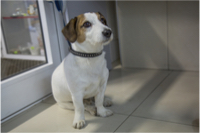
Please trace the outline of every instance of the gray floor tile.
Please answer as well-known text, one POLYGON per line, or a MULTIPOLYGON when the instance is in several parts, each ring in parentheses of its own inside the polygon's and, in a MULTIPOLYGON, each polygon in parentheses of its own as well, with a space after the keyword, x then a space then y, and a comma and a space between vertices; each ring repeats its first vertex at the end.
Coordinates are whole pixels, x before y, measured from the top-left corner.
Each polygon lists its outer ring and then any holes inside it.
POLYGON ((120 126, 116 132, 198 132, 198 127, 188 126, 189 125, 184 125, 173 123, 166 122, 162 121, 153 120, 149 119, 135 117, 131 116, 120 126))
POLYGON ((97 117, 92 116, 85 111, 85 115, 87 124, 85 128, 81 130, 77 130, 72 127, 72 124, 74 115, 74 111, 65 110, 58 107, 53 97, 52 96, 35 106, 7 122, 2 124, 2 131, 15 132, 87 132, 112 132, 118 129, 117 132, 189 132, 198 131, 198 127, 190 126, 191 125, 198 125, 198 100, 199 96, 198 83, 198 73, 194 72, 175 72, 151 70, 137 69, 125 69, 117 68, 110 72, 110 75, 105 95, 111 98, 114 104, 108 108, 115 112, 113 116, 105 118, 97 117), (137 110, 125 121, 122 125, 122 123, 136 108, 137 110), (133 116, 147 117, 143 118, 135 117, 133 116))
POLYGON ((174 122, 186 124, 191 125, 198 125, 199 115, 199 76, 198 72, 172 72, 166 79, 141 105, 132 115, 137 116, 142 116, 142 117, 155 119, 174 122))
POLYGON ((86 112, 85 113, 86 120, 87 124, 85 128, 81 130, 75 129, 72 126, 73 119, 74 115, 74 111, 64 110, 57 106, 57 104, 52 105, 50 104, 41 103, 35 108, 31 109, 26 113, 15 119, 3 125, 2 126, 2 131, 5 132, 80 132, 112 132, 117 129, 117 127, 128 117, 124 115, 113 114, 115 115, 105 118, 104 118, 92 116, 86 112))
POLYGON ((42 101, 42 103, 55 104, 56 102, 53 96, 50 96, 50 97, 42 101))
POLYGON ((109 77, 107 88, 105 95, 111 98, 113 102, 113 106, 109 108, 112 110, 116 113, 128 115, 132 113, 138 106, 158 85, 169 73, 168 71, 147 70, 141 69, 116 69, 112 71, 111 70, 109 77))

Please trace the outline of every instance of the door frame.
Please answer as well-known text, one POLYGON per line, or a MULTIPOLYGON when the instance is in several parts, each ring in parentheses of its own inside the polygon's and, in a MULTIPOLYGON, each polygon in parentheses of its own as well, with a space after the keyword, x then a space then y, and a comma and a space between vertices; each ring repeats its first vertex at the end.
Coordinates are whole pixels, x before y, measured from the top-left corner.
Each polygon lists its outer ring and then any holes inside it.
POLYGON ((1 123, 2 123, 13 117, 36 104, 39 101, 45 97, 46 97, 52 94, 51 88, 51 75, 54 70, 60 63, 61 62, 58 43, 57 32, 55 32, 55 26, 56 28, 55 21, 51 19, 55 19, 52 2, 51 3, 44 1, 39 0, 38 3, 42 28, 44 43, 46 52, 47 62, 46 64, 40 66, 27 71, 7 79, 3 80, 1 83, 1 111, 2 109, 1 118, 1 123), (49 33, 51 33, 51 37, 50 39, 49 33), (50 20, 52 21, 47 21, 50 20))

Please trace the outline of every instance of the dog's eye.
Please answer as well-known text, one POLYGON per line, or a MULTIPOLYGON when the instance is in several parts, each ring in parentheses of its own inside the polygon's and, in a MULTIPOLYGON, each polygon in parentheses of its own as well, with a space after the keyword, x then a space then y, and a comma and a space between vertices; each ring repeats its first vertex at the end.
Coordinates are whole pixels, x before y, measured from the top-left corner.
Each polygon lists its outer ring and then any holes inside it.
POLYGON ((106 24, 105 21, 104 17, 103 19, 102 17, 100 20, 103 24, 106 24))
POLYGON ((87 21, 88 22, 86 22, 82 25, 87 28, 91 26, 91 23, 87 21))

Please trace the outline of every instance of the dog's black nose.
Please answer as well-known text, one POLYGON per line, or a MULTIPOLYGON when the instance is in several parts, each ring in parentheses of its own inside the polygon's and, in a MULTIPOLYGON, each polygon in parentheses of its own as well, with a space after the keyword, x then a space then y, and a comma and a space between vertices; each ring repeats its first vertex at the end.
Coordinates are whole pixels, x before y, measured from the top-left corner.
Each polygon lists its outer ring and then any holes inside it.
POLYGON ((102 33, 105 37, 109 38, 111 36, 112 32, 111 30, 107 29, 105 29, 102 33))

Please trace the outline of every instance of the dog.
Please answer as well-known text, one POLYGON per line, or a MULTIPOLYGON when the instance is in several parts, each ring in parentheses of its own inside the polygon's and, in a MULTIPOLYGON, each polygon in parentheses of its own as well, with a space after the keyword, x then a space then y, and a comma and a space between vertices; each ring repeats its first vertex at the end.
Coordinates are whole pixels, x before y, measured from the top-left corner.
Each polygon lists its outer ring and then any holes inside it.
POLYGON ((108 27, 105 17, 99 12, 89 12, 80 15, 70 20, 68 24, 63 28, 62 32, 66 39, 72 43, 71 45, 72 51, 64 58, 62 62, 55 70, 52 75, 52 91, 54 98, 60 107, 65 109, 74 110, 75 114, 73 122, 73 128, 80 129, 84 127, 86 123, 85 121, 84 110, 88 111, 91 115, 97 115, 103 117, 107 117, 113 115, 113 112, 105 107, 112 105, 112 101, 108 98, 104 97, 104 94, 106 89, 109 73, 106 62, 105 57, 105 52, 102 52, 103 46, 109 44, 113 38, 113 34, 111 28, 108 27), (85 55, 91 53, 98 56, 92 57, 86 57, 78 56, 79 54, 85 55))

